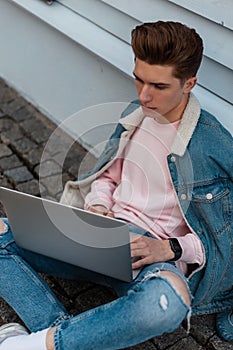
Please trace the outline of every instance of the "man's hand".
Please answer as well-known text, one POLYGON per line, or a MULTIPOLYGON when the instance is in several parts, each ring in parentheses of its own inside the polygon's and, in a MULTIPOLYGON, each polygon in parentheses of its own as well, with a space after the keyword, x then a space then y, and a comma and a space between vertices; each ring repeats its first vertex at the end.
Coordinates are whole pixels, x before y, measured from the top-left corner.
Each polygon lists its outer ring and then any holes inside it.
POLYGON ((105 207, 106 206, 100 205, 92 205, 94 206, 90 206, 86 209, 89 211, 106 216, 114 217, 114 214, 105 207))
POLYGON ((142 268, 143 266, 157 262, 166 261, 172 260, 174 257, 174 253, 171 249, 170 245, 169 240, 158 240, 150 237, 142 236, 137 235, 131 239, 131 257, 140 259, 132 263, 132 269, 142 268))

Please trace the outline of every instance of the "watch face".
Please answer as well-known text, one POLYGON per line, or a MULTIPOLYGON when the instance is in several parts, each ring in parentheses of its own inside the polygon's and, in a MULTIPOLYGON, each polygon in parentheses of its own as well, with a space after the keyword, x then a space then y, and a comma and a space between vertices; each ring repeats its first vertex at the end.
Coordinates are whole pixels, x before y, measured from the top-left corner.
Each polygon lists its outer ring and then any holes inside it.
POLYGON ((179 243, 178 239, 174 238, 170 238, 169 241, 170 242, 170 246, 175 255, 175 256, 173 260, 175 261, 179 259, 181 257, 182 253, 182 249, 179 243))

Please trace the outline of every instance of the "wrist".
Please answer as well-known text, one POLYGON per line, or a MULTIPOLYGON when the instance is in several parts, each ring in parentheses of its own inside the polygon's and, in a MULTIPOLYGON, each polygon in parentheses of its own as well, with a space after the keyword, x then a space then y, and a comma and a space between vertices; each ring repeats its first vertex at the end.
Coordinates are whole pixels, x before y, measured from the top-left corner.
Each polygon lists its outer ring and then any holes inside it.
POLYGON ((170 239, 167 239, 162 241, 164 245, 163 247, 164 251, 164 261, 173 261, 175 257, 175 255, 172 249, 171 250, 171 246, 169 240, 170 239))

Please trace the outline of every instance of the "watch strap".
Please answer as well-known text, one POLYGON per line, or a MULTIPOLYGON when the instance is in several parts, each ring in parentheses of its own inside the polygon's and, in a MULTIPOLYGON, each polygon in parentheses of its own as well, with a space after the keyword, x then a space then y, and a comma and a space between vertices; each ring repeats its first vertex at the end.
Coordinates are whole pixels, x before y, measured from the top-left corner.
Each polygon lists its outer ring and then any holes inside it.
POLYGON ((175 255, 174 259, 171 260, 175 261, 179 260, 182 255, 182 249, 180 244, 177 238, 170 238, 168 239, 170 244, 171 249, 174 253, 175 255))

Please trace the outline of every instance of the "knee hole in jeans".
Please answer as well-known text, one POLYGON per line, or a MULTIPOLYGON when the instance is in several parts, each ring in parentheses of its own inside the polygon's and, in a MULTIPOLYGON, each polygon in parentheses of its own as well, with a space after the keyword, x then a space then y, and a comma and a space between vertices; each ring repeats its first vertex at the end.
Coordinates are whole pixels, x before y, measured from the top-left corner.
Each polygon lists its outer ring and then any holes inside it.
POLYGON ((8 231, 8 227, 0 218, 0 234, 3 234, 7 232, 8 231))
POLYGON ((161 271, 160 274, 162 277, 166 278, 175 290, 181 297, 187 306, 190 307, 191 305, 191 297, 188 289, 184 282, 179 276, 172 272, 168 271, 161 271))

